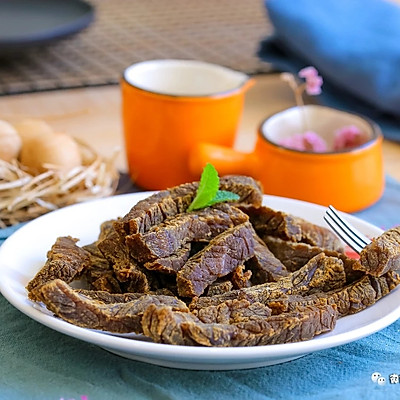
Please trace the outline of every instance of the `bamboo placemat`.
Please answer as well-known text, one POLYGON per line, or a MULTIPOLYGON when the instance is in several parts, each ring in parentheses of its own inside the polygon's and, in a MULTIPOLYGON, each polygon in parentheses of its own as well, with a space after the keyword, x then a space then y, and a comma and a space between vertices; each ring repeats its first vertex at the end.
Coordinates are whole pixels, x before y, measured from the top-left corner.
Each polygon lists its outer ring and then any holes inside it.
POLYGON ((164 58, 197 59, 227 66, 250 74, 268 72, 272 69, 269 64, 258 59, 257 52, 260 41, 271 32, 272 28, 267 18, 262 0, 169 0, 89 0, 96 8, 96 19, 88 28, 76 35, 40 48, 30 49, 19 55, 5 55, 0 61, 0 95, 68 88, 113 84, 118 83, 122 70, 131 64, 142 60, 164 58))

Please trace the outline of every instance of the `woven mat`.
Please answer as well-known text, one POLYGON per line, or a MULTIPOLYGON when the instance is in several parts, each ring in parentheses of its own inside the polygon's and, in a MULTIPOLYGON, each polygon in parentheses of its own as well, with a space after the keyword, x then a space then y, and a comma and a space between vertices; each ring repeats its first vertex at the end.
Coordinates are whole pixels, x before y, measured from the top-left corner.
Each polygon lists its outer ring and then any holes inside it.
POLYGON ((45 47, 32 49, 20 55, 8 56, 0 60, 0 95, 68 88, 114 84, 118 83, 122 71, 130 64, 147 59, 166 58, 197 59, 227 66, 250 74, 267 72, 271 70, 270 64, 259 60, 256 53, 260 42, 272 30, 262 0, 233 1, 229 0, 170 0, 166 1, 152 0, 89 0, 96 7, 96 19, 87 29, 76 35, 45 47))

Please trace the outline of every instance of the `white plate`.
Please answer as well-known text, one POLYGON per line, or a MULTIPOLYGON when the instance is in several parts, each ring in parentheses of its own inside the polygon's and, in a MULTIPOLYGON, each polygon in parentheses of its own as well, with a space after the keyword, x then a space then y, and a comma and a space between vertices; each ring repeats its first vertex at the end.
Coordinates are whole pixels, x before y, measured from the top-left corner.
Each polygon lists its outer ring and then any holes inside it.
MULTIPOLYGON (((28 299, 25 286, 45 262, 47 252, 58 236, 70 235, 81 239, 80 245, 91 243, 97 238, 100 223, 108 219, 124 215, 136 202, 148 196, 150 193, 135 193, 74 205, 40 217, 25 225, 10 237, 0 248, 0 289, 3 295, 18 309, 35 320, 53 329, 76 338, 95 344, 124 357, 168 367, 190 369, 223 370, 252 368, 280 363, 300 357, 308 353, 344 344, 369 335, 391 324, 400 317, 400 290, 397 289, 371 307, 357 314, 340 319, 333 331, 304 342, 254 347, 212 348, 181 346, 158 344, 142 340, 115 336, 102 332, 81 328, 54 317, 28 299)), ((274 208, 295 214, 317 224, 324 225, 323 218, 325 207, 295 200, 265 195, 264 204, 274 208)), ((382 233, 380 229, 368 223, 349 215, 347 219, 368 236, 376 236, 382 233)))

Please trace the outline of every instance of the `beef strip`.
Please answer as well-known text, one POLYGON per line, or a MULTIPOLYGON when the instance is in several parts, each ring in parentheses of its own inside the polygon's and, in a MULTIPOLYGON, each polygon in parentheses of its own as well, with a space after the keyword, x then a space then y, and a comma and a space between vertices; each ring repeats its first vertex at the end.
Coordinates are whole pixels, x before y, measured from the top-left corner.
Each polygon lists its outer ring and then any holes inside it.
POLYGON ((81 247, 90 254, 90 264, 88 268, 86 268, 85 273, 86 280, 89 284, 92 287, 96 290, 104 290, 111 293, 121 293, 121 288, 118 281, 115 277, 114 271, 112 267, 108 261, 103 255, 95 242, 91 244, 81 247))
POLYGON ((97 246, 96 242, 81 247, 89 253, 90 260, 90 264, 89 268, 85 271, 89 282, 93 281, 103 275, 103 274, 113 270, 108 261, 104 256, 97 246))
POLYGON ((343 246, 340 240, 328 229, 311 223, 303 219, 281 211, 277 211, 265 206, 260 207, 246 206, 240 208, 249 215, 251 223, 258 235, 263 236, 268 235, 295 242, 301 242, 327 249, 343 252, 343 246))
POLYGON ((251 270, 253 275, 252 282, 255 284, 261 284, 266 282, 277 281, 283 277, 290 275, 285 266, 270 250, 259 236, 254 231, 254 256, 246 262, 246 266, 251 270))
POLYGON ((101 276, 95 280, 91 283, 91 288, 92 286, 93 290, 97 290, 106 291, 110 293, 121 293, 122 291, 119 283, 112 273, 108 274, 105 274, 101 276))
POLYGON ((187 243, 173 254, 167 257, 159 258, 154 261, 145 263, 143 266, 149 270, 156 271, 166 274, 176 275, 176 274, 183 266, 189 258, 191 251, 191 243, 187 243))
POLYGON ((188 260, 184 267, 177 273, 177 283, 179 295, 183 297, 192 297, 201 295, 210 284, 220 277, 225 276, 234 270, 237 266, 242 264, 254 255, 254 241, 251 227, 249 222, 247 222, 229 229, 212 239, 206 247, 188 260))
POLYGON ((247 215, 238 209, 227 204, 219 204, 219 205, 188 213, 183 213, 171 218, 166 219, 164 222, 154 227, 144 234, 135 234, 126 236, 126 243, 129 249, 131 256, 140 262, 146 262, 154 260, 158 258, 168 257, 188 242, 204 240, 209 240, 231 227, 242 223, 248 220, 247 215))
POLYGON ((394 289, 400 282, 400 276, 398 272, 394 271, 390 271, 381 277, 377 277, 366 275, 359 280, 347 286, 341 290, 338 290, 331 293, 321 294, 317 295, 321 297, 327 297, 329 303, 333 303, 337 305, 340 316, 343 316, 356 313, 363 310, 373 304, 394 289))
POLYGON ((168 217, 173 216, 186 210, 194 198, 197 186, 193 184, 180 185, 179 190, 170 189, 158 192, 139 202, 122 218, 114 223, 114 228, 122 238, 130 234, 143 233, 147 231, 152 227, 162 222, 168 217))
POLYGON ((157 295, 144 295, 134 300, 121 303, 114 303, 108 304, 101 301, 94 300, 76 291, 63 281, 56 279, 41 286, 38 290, 38 297, 46 306, 51 311, 57 316, 66 321, 85 328, 105 330, 110 332, 121 333, 130 333, 128 332, 142 333, 141 320, 143 313, 149 305, 166 305, 172 307, 172 309, 182 311, 187 311, 186 305, 181 301, 174 297, 157 295))
POLYGON ((328 257, 323 252, 314 257, 304 266, 290 275, 281 279, 277 282, 271 282, 238 290, 233 290, 227 293, 212 297, 200 297, 193 300, 190 305, 191 310, 199 309, 213 305, 217 305, 227 300, 240 299, 245 299, 251 302, 259 302, 265 304, 267 301, 279 298, 283 295, 296 294, 304 296, 321 291, 330 291, 344 286, 346 279, 342 261, 336 257, 328 257))
POLYGON ((231 291, 233 288, 233 283, 225 277, 224 280, 218 280, 209 285, 206 291, 206 296, 213 296, 225 293, 231 291))
POLYGON ((295 217, 295 221, 300 227, 302 237, 300 242, 302 242, 325 249, 330 250, 334 250, 340 252, 344 252, 344 247, 342 243, 334 233, 330 229, 317 225, 298 217, 295 217))
MULTIPOLYGON (((139 202, 122 218, 114 223, 114 228, 121 237, 134 234, 147 232, 152 227, 162 222, 167 218, 186 211, 188 207, 195 197, 198 186, 198 182, 193 182, 180 185, 170 189, 159 192, 139 202)), ((260 205, 262 201, 262 190, 259 183, 249 177, 232 175, 220 178, 220 189, 234 192, 240 196, 238 203, 243 204, 253 204, 256 206, 260 205)))
POLYGON ((250 346, 283 343, 308 340, 319 334, 334 329, 337 317, 335 306, 327 305, 323 306, 305 307, 295 312, 231 324, 209 323, 203 323, 191 313, 177 312, 168 307, 150 305, 144 313, 142 319, 143 333, 159 343, 224 347, 231 346, 250 346))
POLYGON ((78 289, 74 289, 75 292, 85 296, 89 298, 106 304, 119 303, 125 303, 130 301, 135 300, 145 295, 144 293, 111 293, 107 291, 97 290, 78 289))
POLYGON ((100 225, 100 232, 98 237, 97 242, 101 241, 107 237, 110 233, 114 231, 114 222, 115 224, 116 220, 107 220, 100 225))
MULTIPOLYGON (((281 298, 272 300, 265 303, 272 311, 272 314, 292 311, 297 309, 298 307, 322 304, 334 304, 337 306, 339 317, 341 317, 359 312, 372 305, 391 291, 400 284, 400 274, 395 271, 391 271, 380 277, 374 277, 369 275, 365 275, 356 281, 341 288, 327 292, 318 292, 314 294, 302 297, 297 295, 282 296, 281 298)), ((202 312, 207 313, 207 308, 205 308, 202 312)))
POLYGON ((130 301, 135 300, 147 294, 151 295, 174 296, 168 289, 164 288, 147 293, 111 293, 107 291, 101 290, 75 289, 74 290, 75 292, 83 295, 94 300, 108 304, 115 303, 125 303, 130 301))
POLYGON ((198 317, 201 322, 206 323, 214 323, 231 324, 241 322, 246 322, 253 319, 267 318, 267 317, 271 316, 271 309, 268 307, 260 303, 251 303, 246 300, 238 300, 229 300, 217 306, 211 306, 200 310, 194 314, 198 317))
POLYGON ((239 265, 239 266, 235 268, 231 274, 231 279, 230 277, 234 289, 239 289, 252 286, 251 285, 250 279, 253 273, 249 270, 245 270, 245 266, 243 265, 239 265))
POLYGON ((97 241, 88 245, 83 246, 83 249, 87 250, 90 254, 91 262, 90 266, 86 269, 85 274, 86 279, 89 284, 95 290, 100 290, 112 293, 121 293, 121 288, 118 281, 115 276, 114 270, 111 263, 103 255, 98 246, 99 242, 107 238, 113 231, 113 222, 116 220, 109 220, 102 223, 100 227, 100 232, 97 241))
MULTIPOLYGON (((172 311, 170 307, 158 307, 154 305, 150 305, 146 309, 143 314, 141 322, 143 334, 154 341, 160 343, 177 344, 193 346, 198 344, 182 331, 182 324, 187 323, 202 323, 193 314, 186 312, 177 313, 172 311)), ((230 329, 230 325, 224 325, 229 329, 230 329)))
POLYGON ((378 237, 373 239, 371 243, 366 246, 360 253, 360 265, 357 266, 358 269, 374 276, 379 276, 387 272, 400 269, 400 226, 388 230, 378 237))
POLYGON ((130 258, 127 248, 119 236, 115 231, 110 231, 106 238, 98 242, 97 246, 105 257, 111 264, 115 273, 115 275, 119 282, 128 282, 130 290, 136 292, 148 292, 150 289, 150 282, 151 278, 144 268, 138 265, 135 261, 130 258))
POLYGON ((85 250, 76 245, 77 239, 68 236, 66 237, 59 237, 48 252, 47 255, 47 260, 45 264, 32 280, 27 284, 28 295, 32 300, 36 300, 36 295, 35 290, 45 283, 54 279, 60 279, 68 283, 72 281, 80 275, 84 270, 90 266, 91 261, 90 254, 85 250))
POLYGON ((265 206, 257 207, 251 206, 243 206, 239 208, 249 215, 250 221, 258 235, 262 236, 265 235, 270 235, 279 237, 286 240, 291 240, 296 242, 300 242, 302 237, 301 233, 301 229, 297 222, 295 217, 281 211, 277 211, 265 206))
POLYGON ((281 261, 288 271, 293 272, 304 266, 312 257, 324 251, 320 247, 312 246, 308 244, 295 242, 268 235, 263 235, 262 239, 266 244, 275 257, 281 261))
POLYGON ((340 258, 343 262, 346 275, 346 282, 349 283, 360 278, 364 274, 359 271, 355 270, 360 261, 348 257, 343 253, 332 250, 323 249, 319 247, 310 245, 305 243, 298 243, 281 239, 273 236, 265 235, 262 239, 274 255, 285 265, 288 270, 292 272, 297 270, 303 266, 312 258, 323 251, 326 255, 340 258))
POLYGON ((220 190, 230 191, 239 195, 240 197, 236 204, 250 204, 256 207, 261 206, 263 199, 263 189, 261 183, 248 176, 232 175, 226 175, 220 178, 220 190))

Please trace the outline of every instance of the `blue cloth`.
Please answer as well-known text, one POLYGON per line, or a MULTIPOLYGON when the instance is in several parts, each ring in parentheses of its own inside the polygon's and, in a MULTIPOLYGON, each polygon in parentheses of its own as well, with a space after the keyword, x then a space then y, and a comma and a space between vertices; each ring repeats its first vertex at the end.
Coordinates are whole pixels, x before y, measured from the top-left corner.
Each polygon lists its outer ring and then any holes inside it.
POLYGON ((375 120, 380 124, 386 138, 400 141, 400 7, 388 1, 380 0, 264 0, 269 16, 275 28, 274 36, 266 39, 261 45, 258 55, 264 60, 270 62, 278 69, 296 73, 304 66, 313 64, 324 78, 323 94, 317 98, 323 104, 364 114, 375 120))
MULTIPOLYGON (((284 364, 250 370, 234 371, 190 371, 170 369, 128 360, 109 353, 98 347, 67 336, 52 330, 28 318, 13 307, 0 294, 0 400, 81 400, 82 396, 87 396, 88 400, 188 400, 236 400, 331 400, 335 399, 372 400, 387 400, 400 398, 400 384, 389 384, 389 375, 395 373, 400 374, 400 320, 371 336, 346 345, 317 352, 284 364), (382 387, 370 379, 373 372, 380 372, 386 379, 386 384, 382 387)), ((383 197, 378 203, 355 215, 384 228, 400 224, 400 183, 388 177, 383 197)), ((5 237, 15 229, 0 232, 5 237)))

